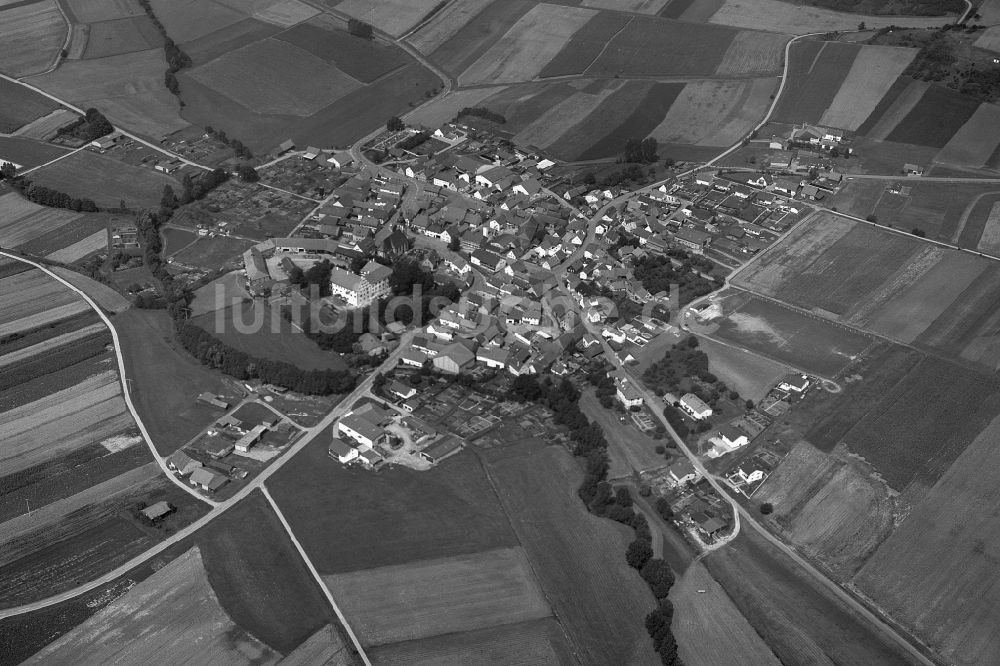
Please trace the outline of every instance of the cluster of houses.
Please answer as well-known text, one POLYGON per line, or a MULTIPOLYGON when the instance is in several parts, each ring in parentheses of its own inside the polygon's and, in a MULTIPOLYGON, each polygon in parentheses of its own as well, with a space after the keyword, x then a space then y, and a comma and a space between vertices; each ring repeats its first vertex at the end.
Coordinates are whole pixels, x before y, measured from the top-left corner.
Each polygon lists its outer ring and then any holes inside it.
POLYGON ((359 463, 367 468, 373 469, 384 461, 384 456, 378 452, 377 447, 388 445, 394 436, 385 427, 394 420, 395 412, 383 408, 371 402, 356 407, 341 418, 333 428, 332 438, 328 450, 329 454, 343 464, 359 463))

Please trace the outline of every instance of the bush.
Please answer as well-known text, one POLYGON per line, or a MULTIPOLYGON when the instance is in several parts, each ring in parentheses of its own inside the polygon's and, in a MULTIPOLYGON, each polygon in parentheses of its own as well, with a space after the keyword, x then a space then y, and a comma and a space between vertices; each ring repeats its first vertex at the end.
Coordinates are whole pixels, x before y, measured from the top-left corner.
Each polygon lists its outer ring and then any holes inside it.
POLYGON ((654 450, 656 453, 661 455, 665 453, 665 447, 661 445, 657 445, 654 450))
POLYGON ((652 546, 649 541, 641 539, 636 539, 629 544, 626 553, 626 561, 633 569, 641 570, 653 556, 652 546))
POLYGON ((763 515, 768 515, 773 513, 774 508, 772 504, 768 502, 760 504, 760 513, 763 515))

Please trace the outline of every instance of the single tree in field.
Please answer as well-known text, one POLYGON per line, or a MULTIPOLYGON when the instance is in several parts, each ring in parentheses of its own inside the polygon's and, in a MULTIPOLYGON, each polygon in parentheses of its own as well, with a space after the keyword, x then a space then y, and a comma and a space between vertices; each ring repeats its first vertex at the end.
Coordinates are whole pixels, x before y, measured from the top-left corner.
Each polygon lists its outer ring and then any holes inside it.
POLYGON ((393 132, 405 130, 405 125, 401 119, 397 115, 389 118, 386 124, 386 129, 393 132))

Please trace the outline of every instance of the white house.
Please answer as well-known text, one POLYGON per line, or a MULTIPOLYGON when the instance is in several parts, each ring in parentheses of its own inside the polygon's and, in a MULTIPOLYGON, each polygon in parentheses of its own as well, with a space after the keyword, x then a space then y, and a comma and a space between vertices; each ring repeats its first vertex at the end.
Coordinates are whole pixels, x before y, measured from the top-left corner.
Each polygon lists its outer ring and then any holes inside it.
POLYGON ((636 387, 629 382, 627 378, 620 377, 615 380, 616 388, 616 395, 618 399, 626 409, 630 409, 634 407, 640 407, 643 403, 643 399, 641 394, 636 387))
POLYGON ((331 271, 331 290, 333 294, 341 296, 351 307, 358 308, 365 307, 391 293, 389 278, 392 273, 392 269, 372 261, 363 267, 360 275, 335 267, 331 271))
POLYGON ((733 426, 729 425, 725 425, 716 432, 717 433, 708 440, 713 444, 712 448, 707 455, 713 458, 729 453, 748 444, 749 440, 747 435, 733 426))
POLYGON ((348 444, 334 436, 328 449, 328 454, 338 459, 342 464, 346 464, 357 458, 359 454, 358 449, 348 444))
POLYGON ((680 405, 683 410, 696 420, 701 420, 709 417, 714 413, 710 407, 694 394, 688 393, 680 398, 680 405))
POLYGON ((758 469, 748 473, 744 471, 742 467, 737 469, 737 474, 742 481, 749 484, 758 482, 764 478, 764 472, 758 469))
POLYGON ((697 480, 700 475, 691 462, 685 458, 675 463, 668 468, 669 475, 675 483, 679 485, 697 480))
POLYGON ((379 444, 385 444, 388 440, 388 434, 385 430, 368 419, 362 414, 352 412, 341 418, 337 426, 339 432, 359 444, 359 451, 369 449, 379 444))
POLYGON ((810 385, 809 379, 804 375, 791 373, 786 375, 778 385, 778 388, 787 392, 802 394, 810 385))

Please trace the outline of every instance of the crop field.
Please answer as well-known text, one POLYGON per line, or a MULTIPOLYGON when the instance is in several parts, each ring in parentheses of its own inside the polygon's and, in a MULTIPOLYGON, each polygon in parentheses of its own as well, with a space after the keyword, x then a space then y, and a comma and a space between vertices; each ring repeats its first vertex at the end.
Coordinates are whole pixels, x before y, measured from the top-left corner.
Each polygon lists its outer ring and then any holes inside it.
POLYGON ((976 47, 996 52, 1000 52, 1000 27, 993 27, 985 30, 974 43, 976 47))
MULTIPOLYGON (((0 368, 13 364, 67 344, 87 337, 93 334, 102 332, 105 327, 103 323, 98 322, 81 327, 11 351, 7 351, 8 345, 0 345, 0 368)), ((23 338, 15 341, 20 343, 23 338)), ((42 329, 43 332, 52 329, 42 329)), ((9 345, 13 347, 14 343, 9 345)))
POLYGON ((1000 295, 1000 270, 991 264, 977 280, 973 281, 959 296, 916 340, 917 345, 924 345, 981 365, 995 372, 1000 365, 1000 348, 995 333, 1000 315, 996 308, 997 299, 1000 295))
POLYGON ((57 103, 23 86, 0 78, 0 95, 4 100, 4 105, 0 112, 0 132, 9 133, 59 108, 57 103))
POLYGON ((1000 0, 985 0, 978 9, 981 16, 980 22, 984 25, 995 25, 1000 24, 1000 0))
POLYGON ((478 14, 488 7, 495 0, 468 0, 461 3, 451 3, 435 13, 434 17, 416 32, 408 37, 407 41, 416 49, 423 54, 429 54, 457 33, 478 14))
POLYGON ((460 28, 428 54, 431 60, 440 66, 447 72, 456 76, 462 73, 470 66, 493 44, 498 40, 523 16, 537 4, 530 0, 495 0, 477 13, 460 28))
POLYGON ((723 303, 724 317, 711 323, 718 328, 709 331, 710 335, 781 363, 824 377, 835 377, 850 363, 864 354, 872 342, 870 336, 814 315, 805 314, 770 300, 758 298, 744 292, 737 292, 727 297, 723 303))
POLYGON ((476 457, 467 452, 452 457, 429 471, 419 472, 393 465, 373 475, 358 468, 345 468, 327 455, 327 443, 317 437, 273 476, 267 486, 318 570, 324 575, 405 563, 417 560, 463 555, 490 549, 516 545, 516 539, 476 457), (317 512, 311 509, 318 502, 326 506, 351 506, 350 510, 317 512), (369 499, 362 503, 353 502, 360 493, 369 499))
POLYGON ((568 646, 564 632, 557 621, 551 618, 504 625, 484 629, 386 645, 366 651, 377 666, 458 666, 477 663, 524 665, 543 664, 557 666, 569 666, 576 663, 568 646))
POLYGON ((316 56, 333 65, 351 77, 365 83, 370 83, 378 78, 407 64, 408 60, 400 49, 350 35, 346 30, 326 27, 325 23, 309 22, 300 24, 279 34, 276 38, 287 42, 316 56))
POLYGON ((705 352, 708 357, 710 371, 739 393, 742 398, 758 401, 789 371, 788 367, 771 360, 743 350, 720 344, 707 338, 701 338, 699 342, 699 349, 705 352))
POLYGON ((989 206, 983 225, 983 229, 979 240, 976 245, 976 249, 982 252, 996 256, 1000 256, 1000 202, 994 198, 990 198, 986 202, 989 206))
POLYGON ((77 20, 82 23, 91 23, 144 15, 143 10, 135 0, 68 0, 69 9, 77 20))
POLYGON ((672 631, 677 640, 679 656, 689 666, 711 666, 741 663, 774 666, 780 664, 772 651, 736 607, 725 591, 701 563, 693 563, 679 576, 669 596, 675 610, 672 631))
POLYGON ((80 289, 96 302, 99 307, 109 312, 120 312, 130 307, 131 302, 109 286, 87 277, 77 272, 64 267, 54 266, 49 269, 71 284, 80 289))
POLYGON ((30 247, 33 242, 50 234, 63 234, 86 218, 83 214, 72 212, 68 210, 48 208, 32 203, 14 192, 0 196, 0 244, 4 247, 30 247))
POLYGON ((908 66, 917 53, 918 49, 886 46, 864 46, 858 53, 846 77, 829 106, 818 121, 823 125, 854 131, 866 120, 881 100, 886 91, 908 66))
POLYGON ((791 61, 788 74, 788 83, 775 109, 773 120, 792 123, 818 123, 835 98, 850 72, 861 47, 854 44, 834 42, 800 41, 792 45, 790 52, 791 61))
POLYGON ((720 147, 725 147, 735 144, 747 134, 765 114, 770 103, 769 96, 774 90, 775 83, 767 79, 755 79, 750 81, 720 81, 710 80, 688 83, 677 97, 662 120, 649 134, 663 143, 684 143, 720 147))
POLYGON ((760 488, 755 497, 755 501, 772 503, 774 507, 772 518, 781 528, 785 535, 811 558, 820 560, 841 582, 849 580, 894 528, 897 511, 894 493, 874 476, 869 468, 841 452, 826 454, 801 440, 777 469, 760 488))
POLYGON ((900 77, 893 84, 872 111, 869 116, 858 128, 858 133, 876 140, 884 140, 895 128, 912 110, 920 100, 930 86, 929 82, 919 81, 904 77, 900 77))
POLYGON ((83 239, 54 252, 46 256, 46 260, 67 264, 75 262, 87 256, 107 249, 107 231, 101 230, 83 239))
POLYGON ((197 238, 194 243, 182 248, 176 255, 176 260, 183 263, 211 270, 217 269, 227 263, 235 260, 253 244, 249 241, 228 237, 218 237, 214 238, 197 238))
POLYGON ((994 663, 1000 658, 1000 642, 992 628, 999 599, 997 587, 987 583, 995 574, 994 554, 1000 544, 1000 535, 990 509, 999 501, 997 471, 1000 467, 996 442, 1000 434, 1000 421, 994 419, 978 436, 868 562, 854 580, 862 591, 878 600, 894 618, 918 633, 950 664, 994 663))
POLYGON ((888 141, 943 148, 973 115, 979 106, 979 102, 942 86, 930 86, 912 109, 886 137, 888 141))
POLYGON ((582 0, 581 5, 585 7, 600 9, 607 9, 645 14, 656 15, 661 11, 668 0, 582 0))
POLYGON ((286 654, 294 649, 320 628, 336 619, 324 597, 263 495, 256 491, 196 535, 210 583, 222 607, 235 623, 276 651, 286 654))
POLYGON ((53 307, 44 311, 0 324, 0 337, 23 333, 78 314, 87 310, 89 306, 81 300, 75 300, 67 304, 53 307))
POLYGON ((88 620, 46 647, 26 663, 64 664, 79 663, 109 663, 147 660, 153 655, 169 653, 171 661, 198 663, 246 662, 258 664, 276 663, 280 656, 233 622, 221 606, 209 582, 199 549, 195 546, 131 589, 88 620))
POLYGON ((984 103, 979 106, 971 118, 963 125, 958 130, 937 155, 934 161, 946 164, 978 168, 986 165, 1000 143, 1000 134, 994 131, 1000 124, 1000 109, 997 105, 984 103))
POLYGON ((277 309, 272 309, 263 301, 241 302, 239 304, 217 309, 211 314, 195 318, 192 322, 208 331, 227 344, 252 356, 290 363, 302 369, 325 369, 338 370, 346 368, 345 362, 337 352, 322 350, 303 333, 282 317, 277 309))
POLYGON ((35 269, 13 276, 0 279, 0 321, 10 322, 37 314, 51 308, 77 302, 77 296, 60 284, 39 270, 35 269))
POLYGON ((575 492, 582 475, 578 463, 563 449, 555 447, 539 448, 531 444, 489 450, 489 469, 518 539, 526 551, 534 572, 553 610, 576 648, 575 653, 580 662, 600 664, 660 664, 643 625, 644 615, 655 607, 655 601, 644 581, 625 563, 624 552, 633 535, 631 529, 590 515, 575 492))
POLYGON ((177 44, 185 44, 248 18, 245 13, 228 7, 224 4, 210 0, 197 0, 193 2, 181 4, 171 0, 151 0, 151 5, 157 17, 163 24, 168 34, 177 44))
POLYGON ((58 57, 68 28, 54 0, 41 0, 28 4, 19 4, 6 8, 0 7, 0 70, 13 77, 21 77, 39 73, 53 64, 58 57))
POLYGON ((248 11, 253 18, 260 20, 279 27, 289 27, 313 17, 320 13, 319 10, 299 0, 252 0, 248 9, 245 0, 218 0, 223 4, 244 11, 248 11))
POLYGON ((506 88, 502 86, 496 87, 487 87, 456 91, 451 91, 447 95, 439 96, 436 100, 405 115, 406 121, 410 124, 432 128, 438 127, 454 119, 462 108, 482 106, 485 99, 502 94, 506 88))
POLYGON ((60 108, 23 126, 15 132, 14 136, 46 141, 55 137, 59 129, 77 119, 78 115, 68 109, 60 108))
POLYGON ((781 71, 783 62, 784 47, 789 37, 780 34, 740 31, 736 36, 727 49, 716 71, 717 75, 728 75, 761 74, 781 71))
POLYGON ((128 374, 133 380, 132 399, 148 430, 159 453, 164 456, 172 453, 219 417, 220 411, 196 402, 196 396, 203 392, 221 394, 231 399, 234 394, 232 386, 225 381, 220 374, 203 366, 174 341, 172 323, 165 312, 129 310, 116 315, 113 322, 119 334, 128 374))
POLYGON ((163 42, 162 37, 149 17, 144 14, 140 16, 99 22, 89 25, 89 37, 83 58, 99 58, 141 51, 159 47, 163 42))
POLYGON ((33 181, 77 197, 91 198, 100 206, 115 206, 123 199, 131 206, 153 206, 160 201, 164 185, 170 185, 178 192, 181 185, 173 178, 150 168, 135 167, 91 151, 81 151, 34 173, 33 181))
POLYGON ((573 7, 539 4, 522 17, 474 63, 458 78, 461 85, 485 83, 508 83, 533 79, 549 63, 577 31, 596 15, 595 11, 573 7))
POLYGON ((867 29, 875 29, 892 25, 918 28, 939 27, 950 20, 940 17, 919 17, 884 15, 880 16, 863 15, 851 12, 839 12, 802 4, 785 2, 780 0, 725 0, 721 7, 708 20, 713 23, 792 34, 803 34, 827 31, 855 31, 860 21, 864 21, 867 29))
POLYGON ((23 170, 41 165, 66 154, 68 149, 25 137, 8 136, 0 138, 0 157, 21 166, 23 170))
POLYGON ((292 652, 287 654, 281 662, 281 666, 311 666, 315 664, 322 664, 326 666, 353 666, 355 660, 353 644, 348 645, 349 641, 332 625, 328 624, 317 631, 292 652))
POLYGON ((444 634, 485 629, 500 625, 549 617, 551 613, 532 573, 524 551, 519 548, 506 548, 479 553, 362 570, 323 578, 338 603, 364 645, 371 646, 419 639, 444 634))
POLYGON ((189 54, 195 66, 202 65, 230 52, 250 45, 260 40, 280 34, 282 30, 276 26, 255 19, 247 18, 217 30, 184 45, 185 52, 189 54))
POLYGON ((338 4, 336 9, 350 16, 367 21, 372 20, 375 27, 394 37, 401 36, 421 22, 438 4, 438 0, 350 0, 338 4))
POLYGON ((167 66, 161 47, 150 50, 96 59, 63 61, 59 68, 43 76, 33 77, 29 82, 44 90, 83 107, 92 106, 99 109, 114 123, 157 139, 188 126, 178 115, 179 106, 176 97, 166 90, 163 83, 164 72, 167 66))

